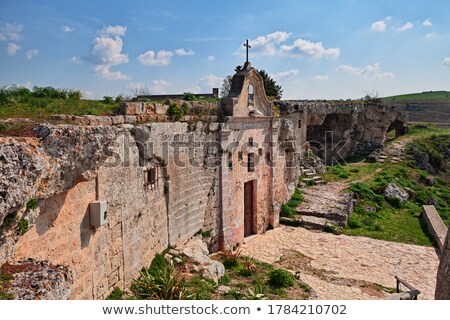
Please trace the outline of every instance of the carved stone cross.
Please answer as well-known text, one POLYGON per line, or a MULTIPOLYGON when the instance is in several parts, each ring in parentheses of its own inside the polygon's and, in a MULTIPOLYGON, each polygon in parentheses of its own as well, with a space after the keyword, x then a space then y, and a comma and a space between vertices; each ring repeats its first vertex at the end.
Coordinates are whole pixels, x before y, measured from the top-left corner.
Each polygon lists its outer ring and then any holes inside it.
POLYGON ((251 45, 249 45, 249 42, 247 38, 246 43, 243 44, 244 47, 246 47, 246 62, 247 62, 249 61, 248 56, 248 51, 250 47, 251 49, 251 45))

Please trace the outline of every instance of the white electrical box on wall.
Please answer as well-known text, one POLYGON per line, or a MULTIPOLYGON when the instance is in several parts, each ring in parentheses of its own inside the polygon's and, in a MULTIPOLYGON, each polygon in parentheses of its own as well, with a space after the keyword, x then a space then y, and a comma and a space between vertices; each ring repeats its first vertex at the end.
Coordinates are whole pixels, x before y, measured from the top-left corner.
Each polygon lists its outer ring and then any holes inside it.
POLYGON ((90 225, 97 228, 107 223, 107 213, 106 209, 107 205, 106 201, 91 201, 89 205, 90 221, 90 225))

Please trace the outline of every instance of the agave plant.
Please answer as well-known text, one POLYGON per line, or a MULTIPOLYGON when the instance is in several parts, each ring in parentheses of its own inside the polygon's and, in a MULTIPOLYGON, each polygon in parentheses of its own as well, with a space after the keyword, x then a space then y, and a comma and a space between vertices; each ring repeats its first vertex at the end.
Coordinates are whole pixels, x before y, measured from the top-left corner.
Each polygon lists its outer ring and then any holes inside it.
POLYGON ((191 296, 185 286, 185 282, 178 271, 177 273, 173 267, 169 265, 152 273, 147 269, 140 270, 140 276, 138 279, 134 279, 131 288, 134 294, 141 299, 173 300, 180 300, 189 299, 191 296))

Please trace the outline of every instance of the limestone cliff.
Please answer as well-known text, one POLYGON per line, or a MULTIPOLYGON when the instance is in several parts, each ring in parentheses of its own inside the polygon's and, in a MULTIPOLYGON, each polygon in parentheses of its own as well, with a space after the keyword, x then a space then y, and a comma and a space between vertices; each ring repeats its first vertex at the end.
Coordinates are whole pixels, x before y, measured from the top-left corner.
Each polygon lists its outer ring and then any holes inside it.
POLYGON ((90 180, 95 176, 95 172, 112 153, 112 148, 119 132, 124 129, 108 126, 95 126, 97 127, 60 125, 58 126, 45 125, 35 128, 38 138, 0 138, 0 223, 6 215, 22 207, 33 198, 47 198, 51 196, 68 190, 81 181, 90 180))
POLYGON ((399 135, 405 132, 404 126, 406 119, 399 107, 387 105, 369 103, 362 101, 317 102, 313 101, 282 101, 277 103, 283 116, 289 116, 296 113, 306 113, 306 124, 307 130, 306 139, 321 157, 328 163, 340 161, 356 154, 367 154, 374 149, 381 146, 386 141, 386 133, 394 128, 399 135))

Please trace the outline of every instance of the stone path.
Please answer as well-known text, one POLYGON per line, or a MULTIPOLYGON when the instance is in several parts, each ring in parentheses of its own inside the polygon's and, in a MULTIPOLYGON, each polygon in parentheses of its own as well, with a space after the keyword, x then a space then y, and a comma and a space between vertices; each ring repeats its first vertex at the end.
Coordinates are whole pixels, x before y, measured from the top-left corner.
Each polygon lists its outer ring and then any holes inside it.
POLYGON ((348 216, 352 210, 352 195, 342 191, 347 188, 347 184, 338 182, 337 182, 314 186, 302 190, 304 200, 296 210, 297 213, 301 215, 302 225, 321 229, 327 223, 343 227, 347 224, 348 216))
POLYGON ((362 237, 355 237, 310 231, 305 229, 282 226, 257 237, 253 240, 243 245, 241 254, 251 256, 262 261, 270 263, 278 262, 281 266, 291 270, 300 272, 302 280, 312 287, 316 293, 318 299, 383 299, 388 295, 381 286, 395 288, 396 282, 394 276, 398 275, 421 291, 418 299, 433 299, 434 295, 437 269, 439 261, 434 248, 378 240, 362 237))

